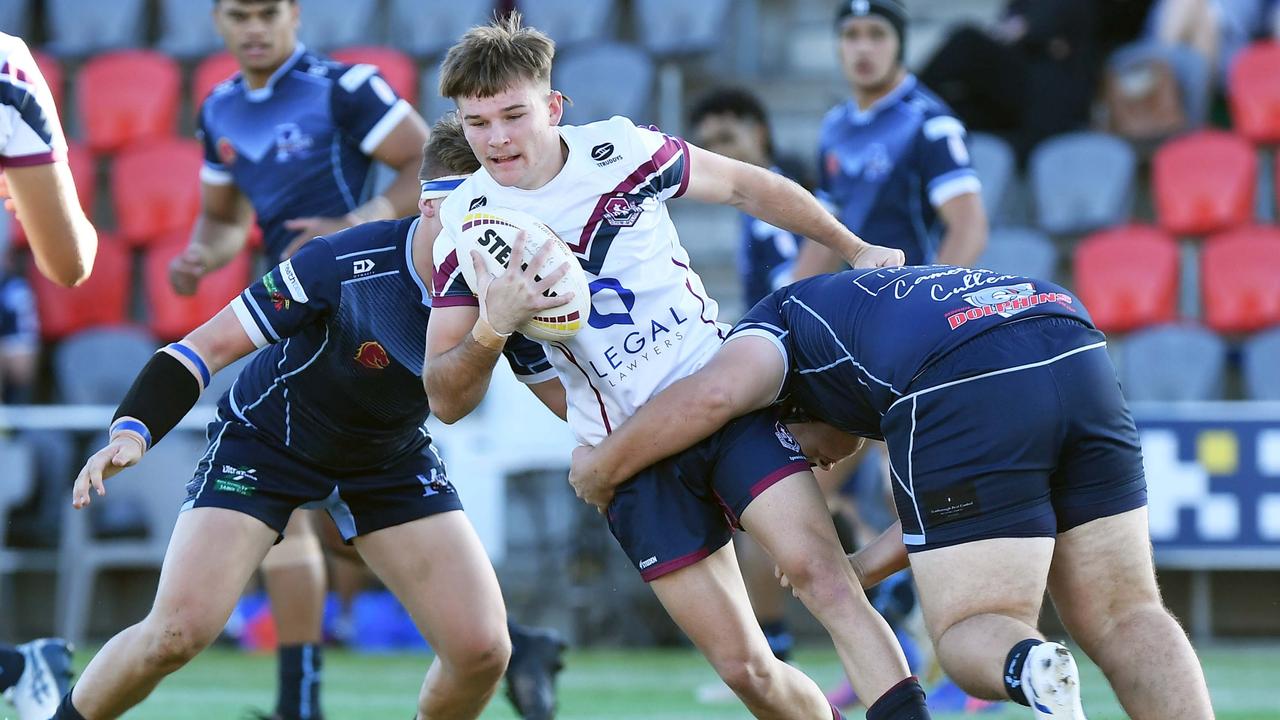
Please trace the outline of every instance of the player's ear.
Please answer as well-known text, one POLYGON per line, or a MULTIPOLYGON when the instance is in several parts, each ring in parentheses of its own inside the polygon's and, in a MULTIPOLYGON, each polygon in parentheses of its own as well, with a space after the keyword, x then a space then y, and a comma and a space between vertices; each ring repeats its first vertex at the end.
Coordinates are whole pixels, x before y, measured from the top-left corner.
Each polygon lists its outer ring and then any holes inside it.
POLYGON ((559 90, 550 90, 548 101, 549 107, 549 124, 553 126, 558 126, 563 118, 565 97, 559 90))
POLYGON ((437 215, 438 210, 436 201, 432 199, 419 198, 418 203, 418 207, 421 215, 426 218, 431 218, 437 215))

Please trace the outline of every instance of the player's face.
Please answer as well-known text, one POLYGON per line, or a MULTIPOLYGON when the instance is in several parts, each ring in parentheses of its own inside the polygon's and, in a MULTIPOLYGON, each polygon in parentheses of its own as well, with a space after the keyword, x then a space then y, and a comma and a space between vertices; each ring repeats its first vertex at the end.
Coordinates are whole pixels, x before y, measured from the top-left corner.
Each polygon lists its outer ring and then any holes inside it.
POLYGON ((699 123, 696 129, 696 144, 708 150, 740 161, 758 165, 767 164, 767 154, 765 148, 764 129, 758 123, 729 114, 707 115, 699 123))
POLYGON ((457 99, 467 140, 480 163, 498 184, 536 190, 556 175, 564 164, 557 127, 563 114, 563 95, 533 80, 517 84, 495 96, 457 99))
POLYGON ((245 71, 270 72, 284 62, 295 49, 300 13, 298 3, 285 0, 277 0, 265 2, 250 2, 243 0, 220 0, 214 7, 215 24, 228 49, 245 71))
POLYGON ((786 426, 800 445, 806 457, 811 463, 826 469, 857 451, 865 439, 844 432, 828 424, 819 422, 807 422, 797 423, 793 422, 786 426))
POLYGON ((848 82, 856 89, 877 90, 894 78, 898 65, 899 39, 893 26, 887 21, 877 16, 847 18, 841 26, 839 48, 842 69, 848 82))

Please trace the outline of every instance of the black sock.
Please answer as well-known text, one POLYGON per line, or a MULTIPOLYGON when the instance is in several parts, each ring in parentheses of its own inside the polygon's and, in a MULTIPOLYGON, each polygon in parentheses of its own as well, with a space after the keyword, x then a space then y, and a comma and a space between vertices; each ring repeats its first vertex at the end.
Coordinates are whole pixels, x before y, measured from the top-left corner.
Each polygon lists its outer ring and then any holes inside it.
POLYGON ((6 690, 17 683, 25 668, 25 659, 22 653, 15 646, 7 645, 0 648, 0 691, 6 690))
POLYGON ((71 697, 72 693, 68 691, 57 708, 54 715, 50 720, 86 720, 76 709, 72 703, 71 697))
POLYGON ((784 619, 761 623, 761 627, 771 651, 778 660, 789 662, 794 645, 794 637, 790 632, 784 619))
POLYGON ((917 677, 913 675, 898 683, 885 693, 875 702, 869 706, 866 715, 867 720, 929 720, 930 716, 925 699, 925 693, 920 685, 917 677))
POLYGON ((1030 707, 1030 703, 1026 697, 1021 682, 1024 667, 1030 650, 1045 641, 1034 638, 1030 638, 1017 643, 1008 654, 1004 666, 1003 682, 1007 693, 1011 700, 1019 704, 1030 707))
POLYGON ((278 700, 275 713, 285 720, 318 720, 323 717, 319 703, 322 668, 322 646, 315 644, 281 645, 278 650, 278 700))

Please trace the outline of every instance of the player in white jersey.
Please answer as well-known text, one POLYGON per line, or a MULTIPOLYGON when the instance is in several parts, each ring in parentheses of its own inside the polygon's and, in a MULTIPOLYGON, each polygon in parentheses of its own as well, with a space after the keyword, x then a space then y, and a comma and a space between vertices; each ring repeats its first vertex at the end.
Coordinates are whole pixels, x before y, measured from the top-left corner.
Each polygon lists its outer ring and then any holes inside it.
MULTIPOLYGON (((543 258, 494 277, 473 257, 458 257, 455 237, 467 212, 485 206, 517 208, 534 214, 566 240, 589 277, 593 302, 588 326, 570 341, 544 344, 569 394, 569 421, 581 442, 596 443, 658 391, 700 367, 719 347, 724 331, 665 210, 665 201, 685 194, 704 201, 733 204, 755 216, 828 245, 859 267, 901 264, 901 253, 861 242, 827 213, 799 186, 773 173, 710 153, 620 118, 579 127, 559 127, 564 98, 549 87, 554 44, 514 16, 468 32, 447 55, 441 73, 441 94, 457 101, 469 142, 483 167, 450 195, 441 208, 444 230, 436 242, 433 304, 424 377, 433 414, 450 423, 470 412, 483 396, 494 364, 510 333, 537 311, 559 302, 539 295, 564 269, 536 280, 543 258), (474 295, 458 269, 459 262, 476 263, 478 283, 474 295)), ((735 524, 753 534, 791 578, 790 567, 801 575, 796 593, 830 632, 843 663, 871 704, 871 720, 928 718, 923 696, 887 626, 869 605, 848 565, 807 461, 830 462, 847 449, 803 447, 773 415, 756 413, 695 447, 644 470, 621 489, 608 511, 610 529, 665 607, 749 709, 758 717, 840 718, 810 679, 773 656, 752 614, 728 537, 735 524)))
POLYGON ((97 233, 81 208, 67 160, 67 147, 51 92, 23 39, 0 32, 0 171, 0 197, 5 198, 6 208, 16 213, 26 232, 35 261, 42 274, 61 285, 76 286, 89 276, 97 251, 97 233))

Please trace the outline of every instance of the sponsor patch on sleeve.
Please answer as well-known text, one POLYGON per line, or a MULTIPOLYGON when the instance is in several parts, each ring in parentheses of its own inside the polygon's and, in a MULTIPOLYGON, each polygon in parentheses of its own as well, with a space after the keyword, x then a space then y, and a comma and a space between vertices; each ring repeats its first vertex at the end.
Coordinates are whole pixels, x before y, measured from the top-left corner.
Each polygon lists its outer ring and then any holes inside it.
POLYGON ((300 303, 307 303, 309 299, 302 284, 299 280, 291 259, 283 261, 280 266, 281 276, 292 299, 300 303))

